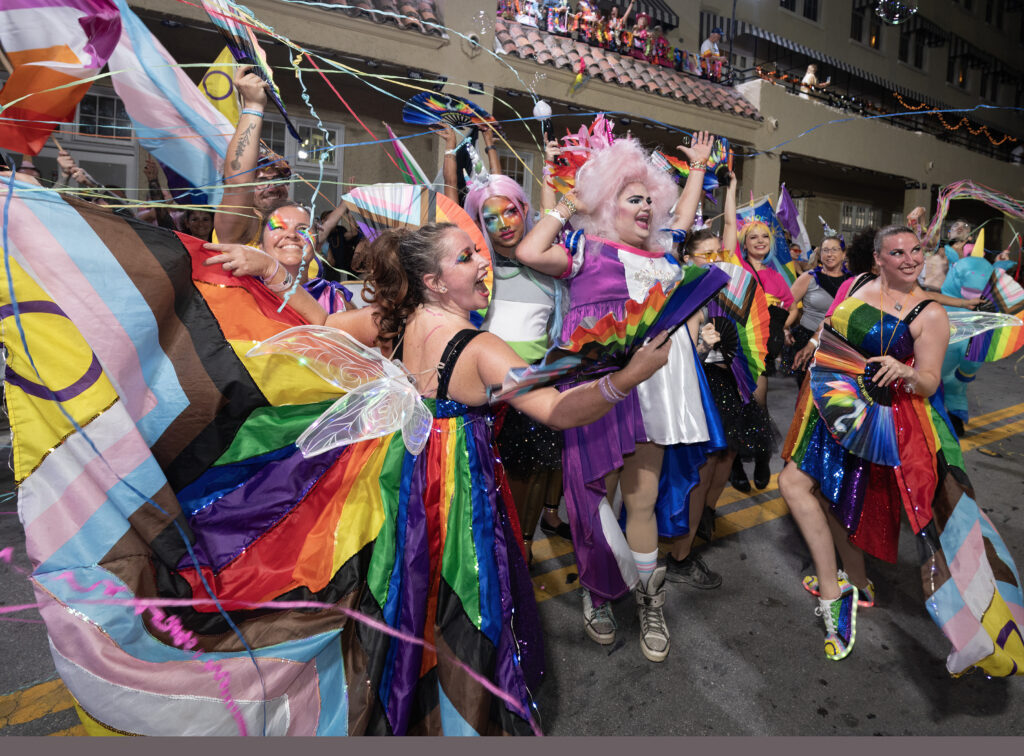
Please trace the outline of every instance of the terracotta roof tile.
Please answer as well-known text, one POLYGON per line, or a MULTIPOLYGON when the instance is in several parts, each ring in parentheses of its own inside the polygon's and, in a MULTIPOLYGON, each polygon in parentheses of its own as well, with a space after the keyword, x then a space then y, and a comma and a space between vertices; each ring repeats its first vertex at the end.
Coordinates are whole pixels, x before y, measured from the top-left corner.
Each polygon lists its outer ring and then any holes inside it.
MULTIPOLYGON (((753 119, 762 118, 756 108, 732 88, 632 58, 585 45, 565 37, 549 35, 531 27, 523 27, 517 23, 496 19, 495 30, 498 47, 507 54, 527 59, 535 56, 539 63, 576 71, 582 57, 588 74, 608 82, 644 90, 660 96, 676 98, 699 105, 753 119)), ((418 5, 430 5, 436 11, 436 0, 418 0, 418 5)), ((371 0, 376 5, 386 4, 390 0, 371 0)), ((354 0, 359 4, 370 0, 354 0)), ((410 0, 398 0, 403 4, 410 0)))
POLYGON ((394 25, 404 29, 409 29, 446 38, 448 36, 442 27, 443 21, 436 0, 349 0, 345 2, 338 0, 338 4, 349 6, 341 9, 351 16, 362 16, 377 23, 394 25))

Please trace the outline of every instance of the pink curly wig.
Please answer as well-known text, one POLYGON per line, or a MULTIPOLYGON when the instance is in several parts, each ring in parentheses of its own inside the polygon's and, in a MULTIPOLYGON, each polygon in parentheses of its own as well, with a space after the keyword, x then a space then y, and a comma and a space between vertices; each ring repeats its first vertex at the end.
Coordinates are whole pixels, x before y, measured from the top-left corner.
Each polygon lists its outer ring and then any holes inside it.
POLYGON ((520 184, 508 176, 497 174, 489 176, 474 186, 467 194, 464 203, 464 209, 478 224, 493 254, 493 247, 483 219, 483 204, 493 197, 501 196, 506 198, 514 204, 524 219, 525 234, 529 232, 533 224, 529 200, 520 184))
POLYGON ((614 223, 618 196, 626 185, 635 182, 643 183, 653 200, 651 231, 647 241, 647 250, 668 249, 671 245, 671 236, 660 230, 668 226, 672 208, 679 196, 679 188, 666 172, 652 163, 649 155, 635 139, 618 139, 608 147, 595 152, 577 174, 575 192, 585 207, 590 208, 590 214, 574 216, 573 223, 589 235, 615 240, 614 223))

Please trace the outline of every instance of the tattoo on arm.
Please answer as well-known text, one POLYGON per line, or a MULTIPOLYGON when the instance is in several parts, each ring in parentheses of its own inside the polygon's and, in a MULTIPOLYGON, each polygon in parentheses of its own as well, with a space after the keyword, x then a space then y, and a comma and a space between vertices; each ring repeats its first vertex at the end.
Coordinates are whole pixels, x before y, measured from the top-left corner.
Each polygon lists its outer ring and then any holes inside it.
POLYGON ((251 123, 239 136, 235 152, 234 158, 231 163, 232 169, 237 170, 241 169, 241 163, 240 159, 243 153, 250 142, 252 137, 252 133, 256 126, 256 123, 251 123))

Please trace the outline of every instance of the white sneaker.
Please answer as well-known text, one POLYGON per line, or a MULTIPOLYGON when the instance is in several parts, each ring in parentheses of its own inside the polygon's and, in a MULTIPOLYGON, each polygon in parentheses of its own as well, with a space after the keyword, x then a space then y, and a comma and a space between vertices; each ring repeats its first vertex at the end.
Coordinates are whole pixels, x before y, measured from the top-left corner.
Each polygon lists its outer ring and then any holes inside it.
POLYGON ((609 645, 615 641, 616 625, 610 602, 606 602, 595 608, 589 591, 585 589, 582 592, 585 629, 588 636, 597 643, 603 645, 609 645))
POLYGON ((646 590, 642 586, 637 588, 635 594, 637 602, 637 614, 640 626, 642 652, 647 659, 656 662, 664 661, 667 657, 670 649, 670 639, 662 608, 665 602, 666 593, 664 585, 666 574, 666 566, 659 566, 650 576, 646 590))

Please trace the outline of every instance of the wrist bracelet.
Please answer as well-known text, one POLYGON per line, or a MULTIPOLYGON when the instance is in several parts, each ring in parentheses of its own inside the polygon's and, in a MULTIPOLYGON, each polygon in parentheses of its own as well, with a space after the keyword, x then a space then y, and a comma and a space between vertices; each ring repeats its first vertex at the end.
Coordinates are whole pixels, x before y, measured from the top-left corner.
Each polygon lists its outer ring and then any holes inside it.
POLYGON ((491 151, 496 150, 496 147, 493 145, 486 145, 484 149, 485 153, 491 151))
POLYGON ((611 381, 611 377, 609 373, 597 381, 598 387, 604 399, 611 404, 617 404, 626 398, 628 394, 623 393, 617 389, 611 381))
POLYGON ((560 205, 564 205, 569 212, 570 217, 577 212, 577 208, 575 204, 567 196, 563 196, 558 203, 560 205))
POLYGON ((258 110, 249 108, 241 109, 241 114, 246 114, 255 116, 263 119, 264 114, 263 111, 258 110))
POLYGON ((294 277, 291 273, 286 271, 285 279, 280 284, 265 284, 270 291, 277 293, 283 292, 289 289, 295 281, 294 277))
POLYGON ((819 342, 816 338, 812 337, 808 340, 808 343, 813 343, 815 348, 815 349, 819 346, 819 342))
POLYGON ((557 218, 561 226, 564 226, 568 219, 560 213, 555 209, 549 209, 544 211, 546 216, 547 215, 553 216, 557 218))
POLYGON ((707 161, 705 160, 695 160, 690 164, 689 169, 692 171, 706 171, 707 161))
POLYGON ((271 280, 275 277, 277 273, 280 268, 280 264, 279 260, 275 259, 275 268, 269 276, 259 276, 261 282, 266 285, 269 285, 271 280))

